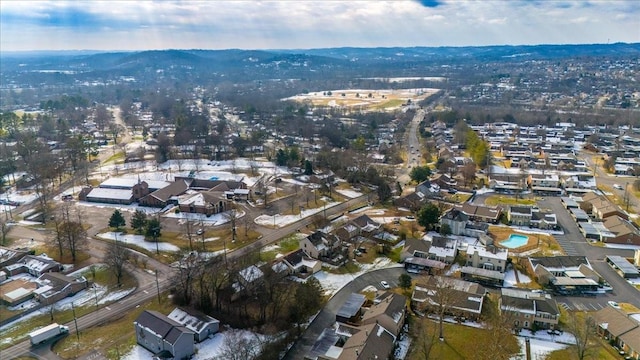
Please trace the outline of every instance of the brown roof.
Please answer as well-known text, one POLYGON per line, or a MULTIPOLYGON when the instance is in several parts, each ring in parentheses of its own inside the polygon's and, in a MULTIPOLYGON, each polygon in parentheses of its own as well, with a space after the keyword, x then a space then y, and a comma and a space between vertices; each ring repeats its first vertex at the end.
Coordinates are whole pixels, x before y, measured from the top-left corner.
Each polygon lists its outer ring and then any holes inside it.
POLYGON ((629 318, 622 310, 616 309, 610 306, 607 306, 595 313, 595 318, 598 326, 606 330, 615 337, 620 336, 634 329, 638 328, 640 324, 629 318))
POLYGON ((624 235, 638 233, 638 229, 631 223, 618 216, 612 216, 604 219, 604 224, 607 229, 612 232, 618 236, 622 236, 624 235))
POLYGON ((184 193, 189 187, 189 183, 185 180, 176 180, 171 184, 148 195, 153 197, 163 202, 168 201, 170 197, 180 195, 184 193))
POLYGON ((620 339, 628 346, 632 349, 637 352, 640 352, 640 327, 638 327, 620 336, 620 339))

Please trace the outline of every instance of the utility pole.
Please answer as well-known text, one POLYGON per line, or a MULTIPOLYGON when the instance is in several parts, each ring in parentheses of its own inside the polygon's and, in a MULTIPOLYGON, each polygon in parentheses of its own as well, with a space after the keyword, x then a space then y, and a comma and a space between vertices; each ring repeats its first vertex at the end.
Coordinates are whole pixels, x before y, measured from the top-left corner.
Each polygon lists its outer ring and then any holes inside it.
POLYGON ((79 342, 79 338, 80 336, 78 328, 77 319, 75 312, 75 308, 73 302, 71 302, 72 311, 74 320, 74 322, 76 330, 77 341, 79 342))
POLYGON ((625 186, 624 196, 624 200, 626 205, 626 212, 629 212, 629 208, 630 198, 628 191, 629 185, 629 183, 626 183, 625 186))
POLYGON ((158 271, 156 267, 155 272, 155 278, 157 290, 157 296, 159 305, 161 301, 160 296, 160 291, 158 277, 158 271))

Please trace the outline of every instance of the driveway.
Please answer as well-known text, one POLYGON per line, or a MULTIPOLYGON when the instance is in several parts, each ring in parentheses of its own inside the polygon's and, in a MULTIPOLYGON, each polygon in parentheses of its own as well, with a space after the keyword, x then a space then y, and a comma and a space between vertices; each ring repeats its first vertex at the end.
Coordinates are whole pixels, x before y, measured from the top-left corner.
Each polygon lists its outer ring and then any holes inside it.
POLYGON ((335 323, 335 317, 337 312, 352 293, 361 291, 369 285, 375 286, 382 291, 380 281, 385 280, 393 287, 397 286, 399 276, 405 272, 404 268, 398 267, 396 268, 380 269, 365 273, 354 279, 335 294, 321 311, 314 319, 304 333, 295 343, 285 356, 283 360, 296 360, 303 359, 305 355, 309 352, 317 339, 325 328, 329 327, 335 323))

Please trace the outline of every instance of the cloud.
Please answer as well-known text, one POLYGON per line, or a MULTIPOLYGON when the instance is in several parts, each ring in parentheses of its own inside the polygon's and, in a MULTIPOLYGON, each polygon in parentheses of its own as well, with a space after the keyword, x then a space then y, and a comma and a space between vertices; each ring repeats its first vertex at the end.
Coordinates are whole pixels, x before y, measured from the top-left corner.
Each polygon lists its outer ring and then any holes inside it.
POLYGON ((633 0, 603 1, 560 1, 500 0, 466 1, 457 0, 335 1, 329 0, 307 1, 39 1, 0 1, 0 50, 63 49, 106 49, 221 48, 300 48, 354 46, 448 46, 503 44, 569 43, 587 43, 613 41, 640 42, 640 33, 628 30, 640 28, 640 3, 633 0))

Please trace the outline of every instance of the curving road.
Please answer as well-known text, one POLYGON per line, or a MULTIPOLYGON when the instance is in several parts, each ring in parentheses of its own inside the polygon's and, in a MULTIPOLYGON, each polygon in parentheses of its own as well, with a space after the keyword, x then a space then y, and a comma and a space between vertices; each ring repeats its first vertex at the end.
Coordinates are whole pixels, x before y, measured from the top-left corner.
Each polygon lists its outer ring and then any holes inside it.
POLYGON ((385 279, 392 287, 396 287, 398 283, 398 279, 401 274, 406 273, 403 267, 395 267, 393 268, 381 269, 368 272, 356 277, 335 294, 313 320, 301 337, 297 340, 292 348, 287 353, 283 359, 286 360, 296 360, 303 359, 305 355, 309 352, 317 339, 325 328, 330 327, 335 321, 336 313, 352 293, 361 291, 368 286, 372 285, 377 287, 379 290, 383 290, 379 282, 385 279))

